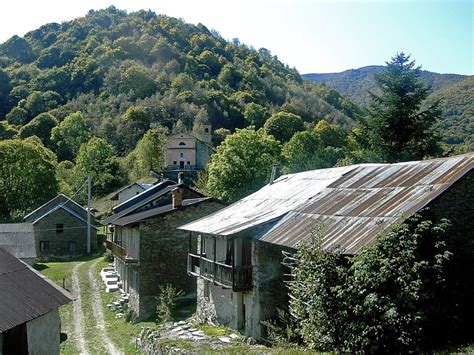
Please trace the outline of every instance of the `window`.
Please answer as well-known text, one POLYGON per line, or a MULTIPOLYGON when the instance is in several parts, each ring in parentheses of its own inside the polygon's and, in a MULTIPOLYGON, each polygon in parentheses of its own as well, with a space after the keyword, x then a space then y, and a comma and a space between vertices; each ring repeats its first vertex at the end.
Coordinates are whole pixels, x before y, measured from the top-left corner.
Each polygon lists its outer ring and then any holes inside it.
POLYGON ((184 161, 180 161, 179 163, 181 163, 179 165, 182 170, 184 167, 184 161))
POLYGON ((49 251, 49 241, 40 241, 40 250, 41 252, 45 252, 49 251))
POLYGON ((76 241, 69 241, 68 244, 68 249, 70 254, 75 254, 77 249, 77 246, 76 241))
POLYGON ((63 233, 64 229, 64 225, 62 224, 56 224, 56 233, 63 233))
POLYGON ((182 153, 180 153, 180 157, 184 157, 184 154, 182 153))
POLYGON ((209 128, 205 128, 205 133, 209 133, 209 128))
POLYGON ((177 165, 177 161, 173 161, 173 165, 177 165))
POLYGON ((185 142, 181 142, 177 145, 181 146, 185 146, 187 144, 185 142))
POLYGON ((187 165, 190 165, 190 161, 187 161, 187 165))

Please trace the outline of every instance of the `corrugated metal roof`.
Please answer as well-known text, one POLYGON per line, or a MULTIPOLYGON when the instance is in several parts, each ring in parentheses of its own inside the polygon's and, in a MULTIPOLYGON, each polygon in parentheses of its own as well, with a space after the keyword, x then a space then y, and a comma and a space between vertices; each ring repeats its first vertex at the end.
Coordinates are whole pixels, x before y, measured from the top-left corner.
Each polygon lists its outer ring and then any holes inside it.
POLYGON ((454 183, 472 170, 474 163, 474 153, 454 157, 396 164, 358 165, 347 174, 320 191, 312 200, 289 213, 259 239, 263 241, 295 248, 301 243, 310 239, 312 229, 319 225, 323 228, 324 234, 322 248, 341 247, 346 254, 356 254, 363 246, 371 243, 379 232, 387 229, 402 218, 409 216, 426 206, 454 183))
POLYGON ((181 208, 173 208, 172 203, 164 206, 158 207, 134 214, 120 218, 114 221, 113 220, 113 225, 124 226, 142 221, 176 210, 201 203, 213 198, 209 197, 205 197, 203 198, 187 199, 182 201, 181 208))
POLYGON ((66 291, 61 289, 43 276, 41 276, 35 271, 1 248, 0 249, 0 333, 13 328, 16 326, 39 317, 73 300, 72 296, 66 291))
POLYGON ((9 253, 18 258, 23 259, 36 258, 36 253, 33 224, 29 223, 12 223, 10 224, 0 224, 0 247, 4 248, 9 253))
POLYGON ((215 213, 186 225, 179 227, 179 229, 215 235, 228 236, 269 222, 281 217, 290 211, 295 209, 308 201, 325 188, 355 168, 354 166, 311 171, 295 174, 284 175, 275 180, 273 184, 264 186, 262 189, 215 213))

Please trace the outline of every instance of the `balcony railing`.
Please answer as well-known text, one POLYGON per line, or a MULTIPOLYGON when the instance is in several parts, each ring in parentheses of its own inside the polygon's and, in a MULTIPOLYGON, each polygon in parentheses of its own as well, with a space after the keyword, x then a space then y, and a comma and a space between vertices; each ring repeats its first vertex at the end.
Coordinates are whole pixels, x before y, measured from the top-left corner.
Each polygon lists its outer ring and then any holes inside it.
POLYGON ((237 292, 251 290, 252 286, 252 269, 251 265, 239 266, 234 266, 220 262, 211 260, 199 255, 192 254, 188 254, 188 271, 191 275, 203 278, 208 281, 237 292))
POLYGON ((111 251, 113 255, 124 262, 131 263, 137 262, 139 260, 136 260, 127 255, 125 248, 118 244, 109 240, 106 240, 106 248, 111 251))

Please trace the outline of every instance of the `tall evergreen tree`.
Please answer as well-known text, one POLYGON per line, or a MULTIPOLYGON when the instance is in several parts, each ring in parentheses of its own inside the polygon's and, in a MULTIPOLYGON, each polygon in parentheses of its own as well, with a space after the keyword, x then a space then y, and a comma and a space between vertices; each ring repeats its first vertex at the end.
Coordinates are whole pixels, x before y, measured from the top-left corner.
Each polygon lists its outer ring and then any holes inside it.
POLYGON ((380 94, 371 93, 371 103, 366 116, 360 120, 364 128, 369 149, 378 155, 380 159, 386 162, 395 162, 418 159, 422 159, 428 155, 436 155, 439 151, 439 145, 440 137, 434 126, 435 122, 441 117, 438 101, 430 105, 423 104, 429 93, 429 89, 420 79, 420 66, 416 67, 414 61, 410 61, 410 56, 403 53, 397 53, 391 60, 384 71, 374 75, 380 94))

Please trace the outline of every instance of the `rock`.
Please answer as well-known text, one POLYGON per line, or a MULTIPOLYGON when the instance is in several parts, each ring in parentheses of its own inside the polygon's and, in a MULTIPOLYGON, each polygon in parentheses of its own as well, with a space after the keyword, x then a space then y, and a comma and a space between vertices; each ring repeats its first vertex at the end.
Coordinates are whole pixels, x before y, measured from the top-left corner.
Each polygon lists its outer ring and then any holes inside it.
POLYGON ((176 324, 180 326, 188 324, 184 321, 180 321, 176 324))
POLYGON ((237 334, 233 333, 228 336, 232 339, 237 339, 241 337, 237 334))
POLYGON ((185 330, 192 328, 191 327, 191 325, 187 324, 183 324, 185 325, 181 325, 181 328, 185 330))
POLYGON ((257 343, 255 339, 251 337, 248 337, 246 340, 246 344, 249 345, 255 345, 257 343))
POLYGON ((231 343, 231 339, 228 337, 218 337, 218 339, 220 342, 227 343, 231 343))
POLYGON ((182 328, 180 326, 176 326, 178 327, 172 329, 171 332, 175 333, 176 332, 182 331, 182 328))

